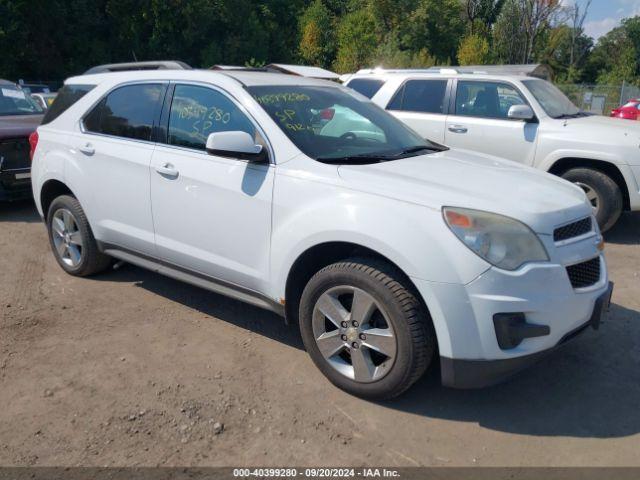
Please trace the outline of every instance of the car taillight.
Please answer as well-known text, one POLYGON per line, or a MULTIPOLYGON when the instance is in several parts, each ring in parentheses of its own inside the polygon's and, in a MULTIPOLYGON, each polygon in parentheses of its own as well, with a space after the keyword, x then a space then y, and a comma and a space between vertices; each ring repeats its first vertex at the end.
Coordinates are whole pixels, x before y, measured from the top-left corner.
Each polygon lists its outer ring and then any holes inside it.
POLYGON ((34 156, 35 150, 37 146, 39 138, 37 131, 35 131, 30 134, 29 138, 30 150, 30 158, 32 162, 34 156))
POLYGON ((324 120, 329 120, 329 121, 333 119, 335 112, 336 111, 332 108, 329 108, 321 110, 320 115, 321 119, 324 120))

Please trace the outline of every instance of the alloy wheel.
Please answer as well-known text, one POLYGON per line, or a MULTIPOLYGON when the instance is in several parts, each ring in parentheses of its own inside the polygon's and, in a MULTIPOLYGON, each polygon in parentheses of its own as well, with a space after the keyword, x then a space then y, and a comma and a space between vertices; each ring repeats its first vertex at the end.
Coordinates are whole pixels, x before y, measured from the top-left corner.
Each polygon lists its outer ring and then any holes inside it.
POLYGON ((82 261, 83 249, 83 239, 76 220, 73 214, 67 209, 62 208, 56 211, 53 216, 51 224, 52 236, 57 255, 67 265, 73 268, 77 267, 82 261))
POLYGON ((369 294, 363 290, 353 286, 344 285, 331 288, 320 295, 314 307, 312 319, 312 325, 315 342, 320 352, 329 365, 344 376, 357 382, 370 383, 379 380, 389 372, 396 357, 397 349, 397 340, 387 314, 381 304, 369 294))
POLYGON ((600 201, 599 196, 595 190, 590 186, 582 182, 575 182, 575 184, 582 188, 586 195, 594 210, 594 214, 597 214, 599 206, 600 201))

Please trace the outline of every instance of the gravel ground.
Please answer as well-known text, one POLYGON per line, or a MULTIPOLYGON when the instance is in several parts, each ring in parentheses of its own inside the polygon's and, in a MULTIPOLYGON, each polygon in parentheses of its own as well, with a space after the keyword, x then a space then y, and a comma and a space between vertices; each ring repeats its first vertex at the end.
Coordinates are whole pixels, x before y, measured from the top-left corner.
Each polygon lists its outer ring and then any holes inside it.
POLYGON ((298 332, 272 314, 128 265, 95 278, 79 279, 64 274, 50 253, 44 227, 30 202, 0 206, 0 465, 97 466, 174 465, 276 465, 280 466, 327 465, 447 466, 602 465, 640 466, 640 214, 627 214, 607 237, 607 256, 615 289, 610 319, 598 332, 590 330, 507 384, 478 391, 460 391, 442 388, 435 373, 427 376, 399 400, 375 404, 349 396, 327 383, 304 352, 298 332))

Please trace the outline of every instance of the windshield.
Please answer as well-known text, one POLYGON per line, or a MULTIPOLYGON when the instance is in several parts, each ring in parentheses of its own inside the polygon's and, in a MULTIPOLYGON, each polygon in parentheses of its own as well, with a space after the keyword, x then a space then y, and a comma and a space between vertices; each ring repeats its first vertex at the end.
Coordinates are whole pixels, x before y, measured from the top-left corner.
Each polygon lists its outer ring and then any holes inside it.
POLYGON ((328 163, 366 163, 389 160, 424 154, 443 148, 424 139, 361 95, 338 87, 310 86, 256 86, 247 88, 257 101, 298 148, 311 158, 328 163))
POLYGON ((543 80, 524 80, 523 83, 536 99, 548 115, 553 118, 562 118, 579 116, 583 113, 577 108, 566 95, 551 83, 543 80))
POLYGON ((3 85, 0 89, 0 116, 20 115, 39 114, 43 113, 43 108, 33 99, 20 89, 7 85, 3 85))

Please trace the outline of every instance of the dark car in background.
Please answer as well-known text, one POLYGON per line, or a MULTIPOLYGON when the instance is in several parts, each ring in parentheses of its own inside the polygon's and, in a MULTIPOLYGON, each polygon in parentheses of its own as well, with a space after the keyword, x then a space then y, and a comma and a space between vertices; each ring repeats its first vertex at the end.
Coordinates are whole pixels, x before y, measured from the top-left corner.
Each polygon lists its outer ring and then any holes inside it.
POLYGON ((32 197, 31 188, 31 167, 29 137, 35 130, 42 120, 44 111, 42 107, 28 94, 12 82, 0 79, 0 201, 9 201, 32 197))

